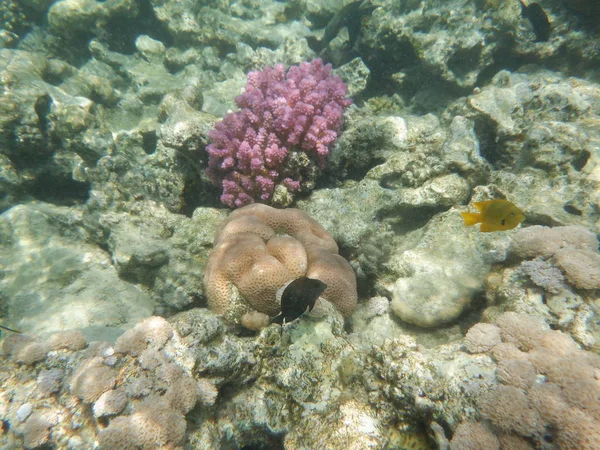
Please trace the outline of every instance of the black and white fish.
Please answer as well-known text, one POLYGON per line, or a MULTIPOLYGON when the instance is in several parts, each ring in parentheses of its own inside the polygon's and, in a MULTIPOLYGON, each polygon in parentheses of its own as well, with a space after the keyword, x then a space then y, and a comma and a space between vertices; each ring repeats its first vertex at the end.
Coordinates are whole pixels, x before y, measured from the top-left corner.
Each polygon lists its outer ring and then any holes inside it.
POLYGON ((302 277, 291 281, 282 287, 277 293, 278 300, 280 300, 281 308, 281 313, 271 319, 273 323, 283 324, 291 322, 298 318, 305 313, 311 311, 320 295, 325 291, 327 285, 319 280, 306 277, 302 277))

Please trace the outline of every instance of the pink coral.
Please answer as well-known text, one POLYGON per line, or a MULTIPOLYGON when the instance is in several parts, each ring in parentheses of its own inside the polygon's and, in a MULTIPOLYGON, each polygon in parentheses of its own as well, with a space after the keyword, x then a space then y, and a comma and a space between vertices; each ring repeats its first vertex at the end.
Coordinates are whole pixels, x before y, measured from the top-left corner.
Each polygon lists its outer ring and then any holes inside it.
POLYGON ((295 164, 290 164, 290 154, 294 152, 304 153, 321 168, 325 166, 330 146, 337 138, 342 122, 343 111, 352 101, 346 97, 347 87, 339 77, 331 75, 331 64, 324 65, 321 58, 292 67, 286 72, 283 64, 249 73, 245 92, 235 99, 241 110, 225 116, 210 133, 211 144, 206 147, 209 155, 208 173, 215 185, 221 185, 223 189, 221 201, 232 208, 241 206, 257 201, 269 203, 277 187, 281 187, 291 193, 300 189, 304 176, 295 164))

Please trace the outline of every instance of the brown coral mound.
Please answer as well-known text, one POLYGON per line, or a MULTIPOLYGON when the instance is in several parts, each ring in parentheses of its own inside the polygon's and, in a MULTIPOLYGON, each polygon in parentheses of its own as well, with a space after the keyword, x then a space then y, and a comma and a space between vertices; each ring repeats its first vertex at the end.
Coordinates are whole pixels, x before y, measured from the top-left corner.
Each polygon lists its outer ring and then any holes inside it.
POLYGON ((51 335, 48 339, 48 343, 49 347, 53 350, 65 349, 75 351, 83 349, 87 346, 87 342, 85 337, 81 331, 73 330, 67 331, 60 331, 51 335))
POLYGON ((162 317, 153 316, 146 319, 131 329, 121 335, 117 340, 115 344, 115 351, 118 353, 126 353, 133 356, 137 356, 144 352, 149 347, 157 349, 161 349, 170 338, 173 332, 171 325, 162 317))
POLYGON ((524 259, 533 258, 540 256, 545 257, 550 257, 556 254, 560 250, 566 248, 570 248, 579 250, 584 249, 595 251, 597 249, 598 243, 594 233, 581 226, 567 226, 551 228, 540 226, 532 226, 518 230, 510 246, 510 253, 524 259))
POLYGON ((204 281, 205 289, 210 309, 237 322, 245 312, 256 311, 272 316, 281 312, 275 293, 287 282, 302 276, 319 279, 329 286, 322 296, 331 302, 346 318, 353 312, 357 301, 356 280, 353 270, 346 260, 339 256, 337 244, 322 226, 304 212, 296 209, 277 209, 261 204, 252 204, 234 211, 222 224, 206 267, 204 281))
POLYGON ((567 226, 551 228, 539 226, 533 226, 518 230, 510 246, 510 254, 522 259, 536 258, 540 257, 546 259, 553 258, 554 262, 562 270, 570 284, 580 289, 590 290, 600 288, 600 254, 598 250, 598 241, 594 233, 581 226, 567 226))
POLYGON ((5 355, 9 355, 10 359, 21 364, 33 364, 46 358, 46 355, 49 349, 46 344, 30 336, 23 334, 11 334, 3 340, 3 350, 5 355))
POLYGON ((450 443, 450 450, 477 450, 481 449, 492 450, 496 450, 500 449, 500 444, 497 437, 483 424, 476 422, 461 422, 458 426, 450 443))
POLYGON ((501 449, 504 450, 533 450, 533 447, 525 440, 517 436, 513 435, 508 435, 504 434, 499 437, 501 449))
POLYGON ((499 381, 506 385, 526 390, 535 383, 537 374, 536 370, 531 362, 527 360, 511 359, 503 360, 498 363, 496 374, 499 381))
POLYGON ((49 411, 35 411, 26 421, 23 430, 23 444, 26 449, 30 449, 37 448, 46 443, 50 437, 50 428, 58 422, 55 414, 49 411))
POLYGON ((478 323, 469 329, 465 337, 465 346, 468 352, 473 353, 480 353, 488 351, 497 345, 501 343, 500 331, 498 327, 492 324, 478 323))
POLYGON ((104 393, 112 389, 117 381, 118 374, 116 370, 105 365, 101 357, 97 357, 84 361, 74 374, 71 380, 71 391, 86 403, 91 403, 97 400, 104 393))
MULTIPOLYGON (((497 318, 496 325, 476 325, 467 334, 468 348, 489 351, 498 363, 496 370, 498 384, 490 390, 481 394, 477 402, 481 416, 492 424, 495 432, 501 431, 501 449, 514 449, 541 448, 551 448, 587 450, 598 450, 600 441, 600 355, 580 349, 577 344, 568 334, 550 329, 540 318, 524 314, 505 312, 497 318), (502 341, 489 350, 489 337, 499 332, 502 341), (547 446, 548 441, 556 444, 547 446)), ((462 433, 465 440, 476 442, 471 435, 462 433)))
POLYGON ((494 425, 506 432, 515 432, 523 436, 528 436, 533 434, 537 431, 541 424, 541 418, 529 400, 526 392, 516 387, 499 384, 492 390, 482 396, 479 400, 480 411, 483 417, 490 420, 494 425))
POLYGON ((505 312, 498 318, 497 323, 501 330, 502 341, 515 344, 520 350, 527 351, 533 348, 541 338, 545 332, 549 330, 548 325, 536 317, 518 314, 514 312, 505 312))
POLYGON ((584 249, 579 250, 570 248, 560 249, 554 256, 558 265, 565 273, 570 283, 576 287, 582 289, 600 289, 600 254, 596 251, 584 249))

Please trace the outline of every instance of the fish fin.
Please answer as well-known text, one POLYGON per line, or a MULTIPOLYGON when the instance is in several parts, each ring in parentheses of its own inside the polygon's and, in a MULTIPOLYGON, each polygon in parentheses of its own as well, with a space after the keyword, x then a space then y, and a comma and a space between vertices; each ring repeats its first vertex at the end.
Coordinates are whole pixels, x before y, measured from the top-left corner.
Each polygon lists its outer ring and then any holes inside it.
POLYGON ((480 222, 481 222, 481 214, 468 212, 462 212, 460 213, 464 220, 464 225, 467 226, 472 226, 480 222))
POLYGON ((480 227, 480 231, 483 232, 488 232, 501 231, 502 229, 501 227, 495 226, 495 225, 483 222, 480 227))
POLYGON ((282 312, 276 316, 272 318, 271 319, 271 323, 276 323, 282 325, 285 319, 282 312))

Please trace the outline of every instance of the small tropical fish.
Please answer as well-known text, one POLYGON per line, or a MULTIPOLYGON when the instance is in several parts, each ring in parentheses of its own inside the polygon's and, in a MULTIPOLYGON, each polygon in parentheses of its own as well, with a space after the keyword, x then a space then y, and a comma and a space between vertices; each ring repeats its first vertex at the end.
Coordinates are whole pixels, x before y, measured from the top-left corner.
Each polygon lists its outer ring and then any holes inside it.
POLYGON ((271 322, 281 324, 288 323, 296 319, 306 312, 310 312, 313 308, 318 298, 328 286, 319 280, 306 277, 301 277, 290 282, 280 289, 277 294, 281 302, 281 313, 273 318, 271 322))
POLYGON ((461 212, 465 226, 471 226, 481 222, 480 231, 483 232, 503 231, 513 229, 523 221, 525 217, 522 211, 510 201, 497 199, 481 202, 475 202, 474 205, 479 212, 477 213, 465 212, 461 212))
POLYGON ((521 7, 521 17, 529 20, 536 36, 535 42, 545 42, 549 40, 551 29, 551 25, 546 13, 538 3, 531 3, 527 5, 521 0, 519 0, 521 7))
POLYGON ((336 13, 328 23, 324 31, 324 35, 320 41, 315 38, 308 39, 308 43, 312 50, 318 53, 325 49, 329 44, 337 35, 342 28, 346 27, 349 37, 348 47, 352 47, 360 34, 362 19, 369 16, 377 7, 364 0, 357 0, 348 4, 336 13))

